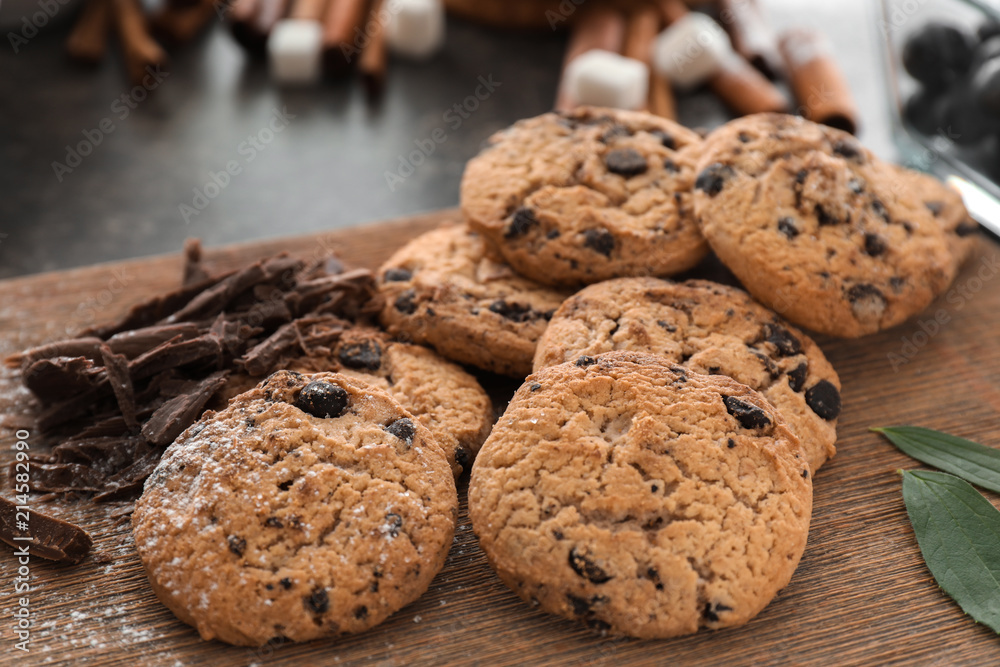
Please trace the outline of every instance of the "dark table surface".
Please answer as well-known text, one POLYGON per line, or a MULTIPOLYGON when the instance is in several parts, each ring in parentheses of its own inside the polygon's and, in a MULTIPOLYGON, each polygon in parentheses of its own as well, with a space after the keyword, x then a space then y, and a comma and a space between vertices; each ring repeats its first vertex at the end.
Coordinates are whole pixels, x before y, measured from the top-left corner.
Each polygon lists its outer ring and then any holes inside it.
MULTIPOLYGON (((565 33, 510 33, 449 20, 446 48, 427 63, 391 61, 385 95, 379 107, 370 106, 356 77, 310 89, 281 90, 270 81, 264 63, 251 60, 218 24, 194 43, 173 51, 170 72, 151 92, 130 90, 114 48, 108 61, 96 69, 81 68, 66 60, 62 45, 77 7, 68 6, 16 54, 4 38, 0 53, 0 278, 178 250, 186 237, 197 236, 210 245, 317 231, 457 205, 462 168, 490 134, 518 119, 547 111, 553 102, 565 41, 565 33), (386 173, 408 174, 399 161, 422 145, 429 154, 401 183, 386 173), (211 184, 232 160, 239 171, 220 189, 211 184), (93 149, 76 163, 66 152, 82 142, 93 149), (492 94, 480 85, 480 78, 496 82, 492 94), (268 136, 275 115, 281 131, 268 136), (259 151, 247 140, 257 136, 259 151), (478 89, 483 100, 470 99, 478 89), (72 169, 54 168, 55 161, 72 169)), ((823 27, 830 35, 862 109, 862 139, 880 153, 891 152, 873 28, 865 0, 822 3, 770 0, 766 7, 776 25, 803 23, 823 27)), ((690 126, 712 126, 725 118, 723 108, 705 93, 682 101, 681 120, 690 126)), ((10 24, 12 10, 0 6, 0 19, 10 24)))

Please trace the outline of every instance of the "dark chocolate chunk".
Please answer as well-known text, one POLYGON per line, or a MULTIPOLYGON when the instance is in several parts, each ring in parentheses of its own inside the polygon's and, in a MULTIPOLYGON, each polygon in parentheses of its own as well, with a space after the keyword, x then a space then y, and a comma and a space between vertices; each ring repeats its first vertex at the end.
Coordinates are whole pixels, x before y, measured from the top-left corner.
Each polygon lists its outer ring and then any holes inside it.
POLYGON ((286 590, 290 590, 293 585, 292 579, 286 577, 279 580, 279 584, 286 590))
POLYGON ((721 603, 716 603, 706 602, 702 615, 704 620, 711 623, 717 622, 721 619, 718 614, 733 610, 732 608, 721 603))
POLYGON ((634 149, 627 148, 625 149, 615 149, 607 152, 604 157, 605 164, 609 172, 623 176, 627 178, 639 175, 647 171, 648 167, 646 158, 634 149))
POLYGON ((584 246, 589 248, 609 258, 615 247, 615 240, 612 234, 606 229, 589 229, 584 232, 584 246))
POLYGON ((874 286, 866 283, 858 283, 847 290, 847 298, 851 302, 854 315, 860 319, 868 320, 880 317, 885 309, 887 302, 882 292, 874 286))
POLYGON ((661 143, 661 145, 671 150, 676 150, 676 142, 673 136, 661 130, 653 130, 650 134, 659 139, 661 143))
POLYGON ((279 529, 284 527, 283 522, 277 517, 269 517, 265 520, 264 525, 268 527, 279 528, 279 529))
POLYGON ((878 199, 873 199, 871 203, 872 211, 886 222, 891 222, 889 213, 884 204, 878 199))
POLYGON ((530 391, 534 392, 542 388, 542 385, 539 383, 533 383, 530 387, 530 391))
POLYGON ((839 224, 841 221, 830 213, 820 204, 815 204, 814 211, 820 226, 826 226, 839 224))
POLYGON ((866 254, 874 257, 884 254, 888 248, 888 245, 885 239, 878 235, 873 233, 866 233, 864 237, 864 249, 866 254))
POLYGON ((737 446, 735 441, 731 438, 728 438, 727 445, 728 448, 731 449, 735 448, 737 446))
POLYGON ((839 416, 841 409, 841 398, 840 393, 832 383, 824 379, 818 382, 807 390, 805 394, 805 398, 807 403, 814 412, 822 418, 829 421, 835 419, 839 416))
POLYGON ((546 239, 552 240, 560 237, 562 232, 558 229, 551 229, 546 235, 546 239))
POLYGON ((597 565, 574 548, 570 550, 568 560, 570 566, 576 574, 587 579, 592 583, 597 584, 602 584, 614 578, 597 565))
POLYGON ((17 504, 0 496, 0 540, 19 550, 27 547, 31 555, 60 562, 77 563, 84 559, 89 552, 92 545, 92 539, 88 533, 78 526, 49 516, 32 507, 30 511, 29 530, 18 530, 17 511, 17 504), (16 539, 20 537, 30 537, 31 541, 16 539))
POLYGON ((393 513, 387 513, 385 517, 387 522, 382 526, 382 531, 392 537, 397 537, 403 524, 403 519, 399 514, 393 513))
POLYGON ((848 160, 861 164, 865 163, 865 159, 861 149, 854 141, 846 139, 840 139, 833 144, 833 150, 834 154, 838 155, 848 160))
POLYGON ((366 619, 368 615, 368 610, 365 605, 361 605, 355 609, 353 613, 355 618, 361 620, 366 619))
POLYGON ((386 282, 402 282, 409 281, 412 277, 412 272, 406 269, 400 268, 389 268, 383 275, 383 280, 386 282))
POLYGON ((679 172, 679 168, 677 164, 673 160, 669 158, 665 158, 663 164, 665 170, 672 173, 676 173, 679 172))
POLYGON ((106 381, 106 373, 103 368, 84 356, 71 357, 67 356, 56 356, 52 358, 35 360, 21 371, 21 381, 44 405, 68 399, 77 394, 95 388, 106 381))
POLYGON ((596 359, 591 356, 584 355, 584 356, 579 357, 575 363, 576 367, 587 367, 596 363, 596 359))
POLYGON ((415 428, 413 422, 407 418, 401 418, 388 425, 385 429, 388 433, 398 438, 403 441, 408 445, 412 445, 413 440, 415 433, 415 428))
POLYGON ((966 237, 976 233, 980 230, 980 225, 970 220, 960 223, 954 230, 955 234, 961 237, 966 237))
POLYGON ((339 386, 325 381, 313 381, 306 385, 300 392, 294 403, 295 407, 318 418, 335 418, 341 416, 349 404, 349 396, 346 390, 339 386))
POLYGON ((802 351, 801 341, 790 333, 785 327, 775 324, 766 324, 766 331, 767 335, 766 340, 777 348, 779 355, 784 356, 790 356, 800 354, 802 351))
POLYGON ((864 190, 864 182, 857 178, 853 178, 848 181, 848 188, 855 194, 861 194, 864 190))
POLYGON ((751 141, 752 137, 745 132, 740 131, 738 135, 738 140, 742 143, 747 143, 751 141))
POLYGON ((534 314, 530 306, 525 304, 510 303, 501 299, 492 303, 489 308, 490 311, 500 315, 506 319, 520 323, 533 319, 534 314))
POLYGON ((329 598, 326 590, 322 588, 316 588, 308 596, 304 597, 304 603, 307 609, 316 614, 322 614, 329 610, 329 598))
POLYGON ((339 349, 338 358, 345 367, 355 369, 377 370, 381 365, 381 348, 377 342, 372 340, 365 340, 355 343, 345 344, 339 349))
POLYGON ((762 409, 751 403, 742 400, 736 397, 728 396, 723 398, 726 409, 740 424, 743 428, 752 429, 764 428, 771 425, 771 420, 762 409))
POLYGON ((538 221, 533 211, 528 208, 522 207, 516 210, 504 234, 505 238, 515 238, 526 234, 532 227, 537 225, 538 221))
POLYGON ((219 371, 198 382, 185 383, 185 389, 178 395, 168 400, 155 410, 142 427, 141 434, 151 444, 163 446, 169 445, 189 426, 197 419, 210 399, 225 385, 229 371, 219 371))
POLYGON ((246 548, 246 540, 234 535, 230 535, 227 539, 229 550, 238 557, 242 557, 246 548))
POLYGON ((944 207, 943 202, 939 201, 926 201, 924 203, 926 208, 936 217, 940 215, 944 207))
POLYGON ((676 325, 667 322, 663 320, 658 320, 657 325, 667 331, 672 333, 677 331, 676 325))
POLYGON ((807 479, 809 476, 809 472, 808 470, 804 470, 800 473, 802 477, 807 479))
POLYGON ((415 300, 416 295, 415 290, 410 289, 405 291, 398 296, 394 303, 395 310, 407 315, 411 315, 416 311, 417 307, 415 300))
POLYGON ((600 141, 603 143, 607 143, 621 137, 631 136, 632 132, 624 126, 618 123, 614 123, 601 134, 600 141))
POLYGON ((695 183, 695 188, 704 191, 711 197, 713 197, 720 193, 729 179, 734 175, 734 170, 730 166, 719 163, 715 163, 705 168, 698 176, 695 183))
POLYGON ((778 230, 785 235, 788 239, 792 239, 799 235, 800 231, 797 226, 793 218, 787 216, 779 219, 778 222, 778 230))
POLYGON ((889 279, 889 285, 894 291, 899 292, 906 282, 905 278, 898 276, 894 276, 889 279))
POLYGON ((808 362, 802 362, 794 369, 788 372, 789 385, 792 390, 796 392, 802 392, 808 373, 808 362))

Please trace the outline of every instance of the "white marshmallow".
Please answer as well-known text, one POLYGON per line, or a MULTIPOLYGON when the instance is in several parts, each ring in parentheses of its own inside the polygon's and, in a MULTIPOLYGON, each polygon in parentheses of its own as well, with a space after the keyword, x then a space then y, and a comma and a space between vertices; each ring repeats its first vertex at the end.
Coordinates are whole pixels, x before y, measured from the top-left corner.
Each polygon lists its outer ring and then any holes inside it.
POLYGON ((578 56, 570 62, 566 69, 564 84, 568 95, 576 104, 601 106, 629 110, 634 110, 643 107, 647 101, 649 77, 649 68, 640 61, 601 49, 593 49, 578 56))
POLYGON ((322 27, 318 20, 284 19, 276 23, 269 36, 267 43, 271 75, 277 82, 285 84, 308 84, 317 82, 321 77, 321 58, 323 46, 322 27))
POLYGON ((653 47, 653 64, 656 71, 680 88, 692 88, 701 84, 722 69, 733 48, 729 37, 722 27, 707 15, 697 12, 690 12, 667 28, 657 37, 653 47))
POLYGON ((427 58, 439 49, 444 42, 445 22, 444 6, 441 0, 389 0, 386 6, 389 16, 385 27, 387 43, 392 51, 400 55, 417 59, 427 58))

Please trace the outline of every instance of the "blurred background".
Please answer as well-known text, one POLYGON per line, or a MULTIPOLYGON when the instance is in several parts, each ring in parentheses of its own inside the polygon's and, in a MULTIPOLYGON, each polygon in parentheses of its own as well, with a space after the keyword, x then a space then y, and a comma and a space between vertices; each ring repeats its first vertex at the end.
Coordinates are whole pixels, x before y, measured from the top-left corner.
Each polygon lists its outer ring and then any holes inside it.
MULTIPOLYGON (((530 30, 503 29, 452 16, 447 19, 443 46, 424 61, 389 56, 381 97, 373 104, 356 73, 312 86, 284 87, 274 83, 266 58, 254 57, 235 40, 224 16, 212 16, 203 32, 190 42, 169 50, 169 66, 136 90, 113 38, 104 61, 88 67, 68 59, 65 43, 81 12, 81 0, 48 0, 57 10, 28 38, 27 22, 43 0, 2 0, 0 15, 5 34, 0 60, 0 278, 131 257, 178 251, 185 238, 195 236, 212 245, 327 230, 457 205, 462 168, 489 135, 519 119, 553 108, 569 34, 562 23, 530 30), (417 149, 425 155, 420 164, 411 164, 408 156, 417 149)), ((775 31, 794 26, 816 27, 825 33, 857 103, 859 138, 883 158, 896 157, 890 130, 890 110, 873 0, 810 2, 799 0, 759 0, 760 11, 775 31)), ((725 106, 707 90, 697 90, 678 99, 678 120, 691 127, 711 128, 730 117, 725 106)))

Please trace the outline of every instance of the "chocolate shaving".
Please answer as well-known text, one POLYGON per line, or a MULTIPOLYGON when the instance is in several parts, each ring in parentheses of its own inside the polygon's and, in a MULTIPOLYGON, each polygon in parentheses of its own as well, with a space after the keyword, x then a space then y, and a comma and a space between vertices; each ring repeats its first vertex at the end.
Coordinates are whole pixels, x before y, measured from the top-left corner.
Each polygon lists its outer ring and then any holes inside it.
POLYGON ((101 351, 109 383, 114 394, 125 424, 129 431, 134 432, 139 431, 139 425, 136 414, 136 408, 134 392, 132 381, 129 371, 129 363, 124 355, 114 354, 109 347, 103 346, 101 351))
POLYGON ((225 384, 229 371, 219 371, 199 382, 189 382, 187 387, 183 388, 178 395, 162 404, 143 425, 141 433, 146 440, 154 445, 167 446, 200 416, 203 408, 214 394, 225 384))
POLYGON ((201 245, 195 240, 186 242, 183 287, 137 304, 119 321, 94 327, 78 338, 46 344, 7 358, 7 365, 20 367, 22 381, 41 403, 34 426, 45 436, 59 443, 49 454, 32 457, 32 490, 57 494, 92 493, 95 501, 126 497, 138 493, 168 444, 199 418, 208 402, 222 389, 232 369, 262 377, 303 356, 328 357, 351 320, 371 320, 382 308, 373 273, 362 269, 346 270, 336 258, 321 258, 308 263, 283 255, 255 262, 240 269, 213 275, 204 263, 201 245))
POLYGON ((92 539, 88 533, 78 526, 47 515, 32 509, 28 510, 28 530, 18 530, 18 512, 17 505, 6 498, 0 498, 0 539, 17 550, 22 550, 27 547, 27 554, 61 562, 75 564, 84 559, 89 552, 92 545, 92 539), (30 541, 24 540, 25 537, 31 537, 30 541))

